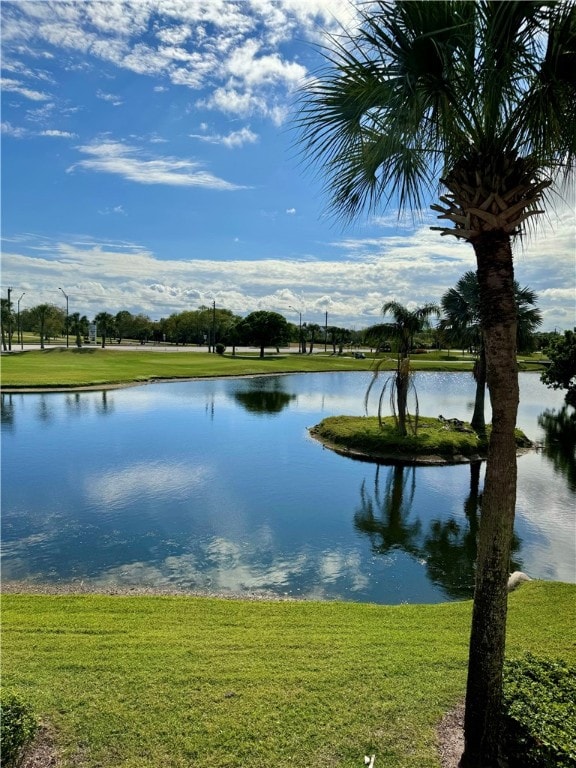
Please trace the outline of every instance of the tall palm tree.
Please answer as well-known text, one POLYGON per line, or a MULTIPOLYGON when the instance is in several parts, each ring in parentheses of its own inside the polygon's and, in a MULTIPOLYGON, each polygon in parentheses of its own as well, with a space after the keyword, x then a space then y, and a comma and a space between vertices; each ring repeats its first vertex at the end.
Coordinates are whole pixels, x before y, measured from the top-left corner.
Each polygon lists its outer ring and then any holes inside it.
MULTIPOLYGON (((441 304, 448 327, 467 345, 475 348, 478 355, 473 372, 476 383, 476 391, 474 408, 471 425, 480 434, 485 434, 485 414, 486 364, 485 351, 481 323, 481 308, 479 284, 477 274, 473 271, 468 271, 458 281, 455 287, 448 290, 441 298, 441 304)), ((525 348, 534 332, 542 324, 542 316, 540 311, 535 305, 537 298, 536 293, 527 287, 521 288, 515 279, 513 284, 517 315, 517 342, 519 350, 525 348)))
POLYGON ((514 431, 519 395, 516 365, 516 322, 512 243, 541 209, 547 190, 561 171, 573 172, 576 149, 576 10, 573 0, 551 3, 511 0, 507 2, 447 0, 432 2, 398 0, 366 4, 358 31, 333 40, 325 51, 326 69, 305 86, 299 122, 304 152, 325 169, 332 206, 343 219, 352 219, 363 210, 374 211, 389 204, 421 210, 438 180, 444 192, 433 207, 448 226, 439 228, 442 234, 455 236, 471 244, 475 254, 481 301, 481 319, 493 420, 485 480, 468 669, 463 767, 497 765, 500 748, 500 712, 507 604, 507 582, 514 518, 517 477, 514 431))

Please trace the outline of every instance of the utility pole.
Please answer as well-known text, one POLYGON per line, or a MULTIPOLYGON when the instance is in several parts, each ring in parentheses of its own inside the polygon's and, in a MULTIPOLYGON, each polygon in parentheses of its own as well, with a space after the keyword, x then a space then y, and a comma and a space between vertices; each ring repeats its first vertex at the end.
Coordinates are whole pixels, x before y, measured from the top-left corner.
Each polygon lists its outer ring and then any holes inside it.
POLYGON ((215 300, 213 300, 212 315, 212 352, 216 354, 216 321, 215 304, 215 300))
POLYGON ((324 351, 327 352, 327 338, 328 318, 328 313, 326 310, 325 315, 325 340, 324 351))
POLYGON ((17 320, 18 334, 20 345, 21 350, 23 350, 23 334, 21 326, 20 317, 20 302, 25 294, 24 291, 17 301, 17 320))
POLYGON ((69 297, 60 286, 59 290, 63 293, 66 300, 66 347, 69 348, 69 297))
POLYGON ((299 353, 303 354, 306 352, 305 345, 302 335, 302 312, 297 309, 291 305, 288 307, 292 309, 299 314, 299 353))
POLYGON ((11 345, 12 329, 12 323, 11 300, 11 296, 12 288, 8 286, 7 291, 8 307, 7 305, 8 313, 8 351, 11 351, 12 347, 11 345))

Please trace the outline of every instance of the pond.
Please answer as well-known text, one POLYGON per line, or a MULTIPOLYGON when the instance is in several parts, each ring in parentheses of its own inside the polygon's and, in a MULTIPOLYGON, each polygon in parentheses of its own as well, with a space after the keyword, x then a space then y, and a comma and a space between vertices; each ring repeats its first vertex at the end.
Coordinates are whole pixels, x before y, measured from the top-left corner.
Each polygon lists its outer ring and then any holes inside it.
MULTIPOLYGON (((320 599, 339 599, 392 604, 452 600, 472 597, 476 537, 485 464, 434 467, 398 467, 361 462, 333 453, 311 438, 307 429, 328 415, 363 413, 363 399, 371 374, 357 372, 171 382, 107 391, 2 395, 2 572, 4 581, 82 583, 98 588, 137 587, 243 594, 253 592, 320 599)), ((537 578, 576 582, 574 430, 565 438, 563 394, 543 387, 537 374, 521 374, 521 404, 518 423, 530 438, 542 442, 542 448, 518 459, 519 478, 514 548, 510 570, 520 569, 537 578)), ((421 414, 469 419, 475 391, 471 374, 426 373, 415 376, 421 414)))

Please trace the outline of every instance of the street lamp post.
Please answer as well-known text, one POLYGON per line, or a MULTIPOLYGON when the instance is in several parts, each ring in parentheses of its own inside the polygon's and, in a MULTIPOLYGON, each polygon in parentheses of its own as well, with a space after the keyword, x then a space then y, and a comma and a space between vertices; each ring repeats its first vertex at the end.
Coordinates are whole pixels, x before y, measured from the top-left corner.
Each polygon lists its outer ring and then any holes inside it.
POLYGON ((17 329, 20 342, 21 350, 23 350, 23 335, 21 327, 20 318, 20 302, 25 294, 24 291, 17 301, 17 329))
POLYGON ((63 294, 66 300, 66 347, 69 348, 69 297, 60 286, 59 289, 63 294))
POLYGON ((288 307, 292 309, 299 314, 299 352, 301 353, 306 351, 304 349, 303 351, 302 328, 302 312, 298 310, 294 307, 291 305, 288 307))

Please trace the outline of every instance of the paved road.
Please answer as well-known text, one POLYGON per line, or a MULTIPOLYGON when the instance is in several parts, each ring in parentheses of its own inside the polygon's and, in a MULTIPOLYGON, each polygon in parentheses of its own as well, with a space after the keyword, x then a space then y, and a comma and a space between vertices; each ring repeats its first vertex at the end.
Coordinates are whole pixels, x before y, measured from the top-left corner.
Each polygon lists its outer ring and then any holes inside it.
MULTIPOLYGON (((195 345, 185 346, 177 346, 160 344, 130 345, 116 344, 112 343, 106 345, 105 349, 110 351, 159 352, 201 352, 206 353, 208 350, 206 346, 199 346, 195 345)), ((39 344, 24 344, 24 348, 22 351, 19 344, 12 344, 12 353, 23 351, 36 350, 41 348, 39 344)), ((258 353, 260 348, 254 347, 236 347, 236 352, 240 354, 248 352, 251 353, 258 353)), ((280 347, 279 354, 298 354, 297 346, 289 348, 287 347, 280 347)), ((66 349, 65 345, 60 344, 56 345, 50 344, 46 344, 44 349, 66 349)), ((90 349, 101 348, 100 344, 96 345, 91 345, 85 344, 81 349, 90 349)), ((316 350, 314 350, 314 354, 324 353, 323 345, 316 350)), ((271 347, 265 350, 269 354, 275 348, 271 347)), ((70 349, 76 349, 76 345, 70 344, 70 349)), ((226 349, 226 353, 231 351, 231 347, 226 349)))

